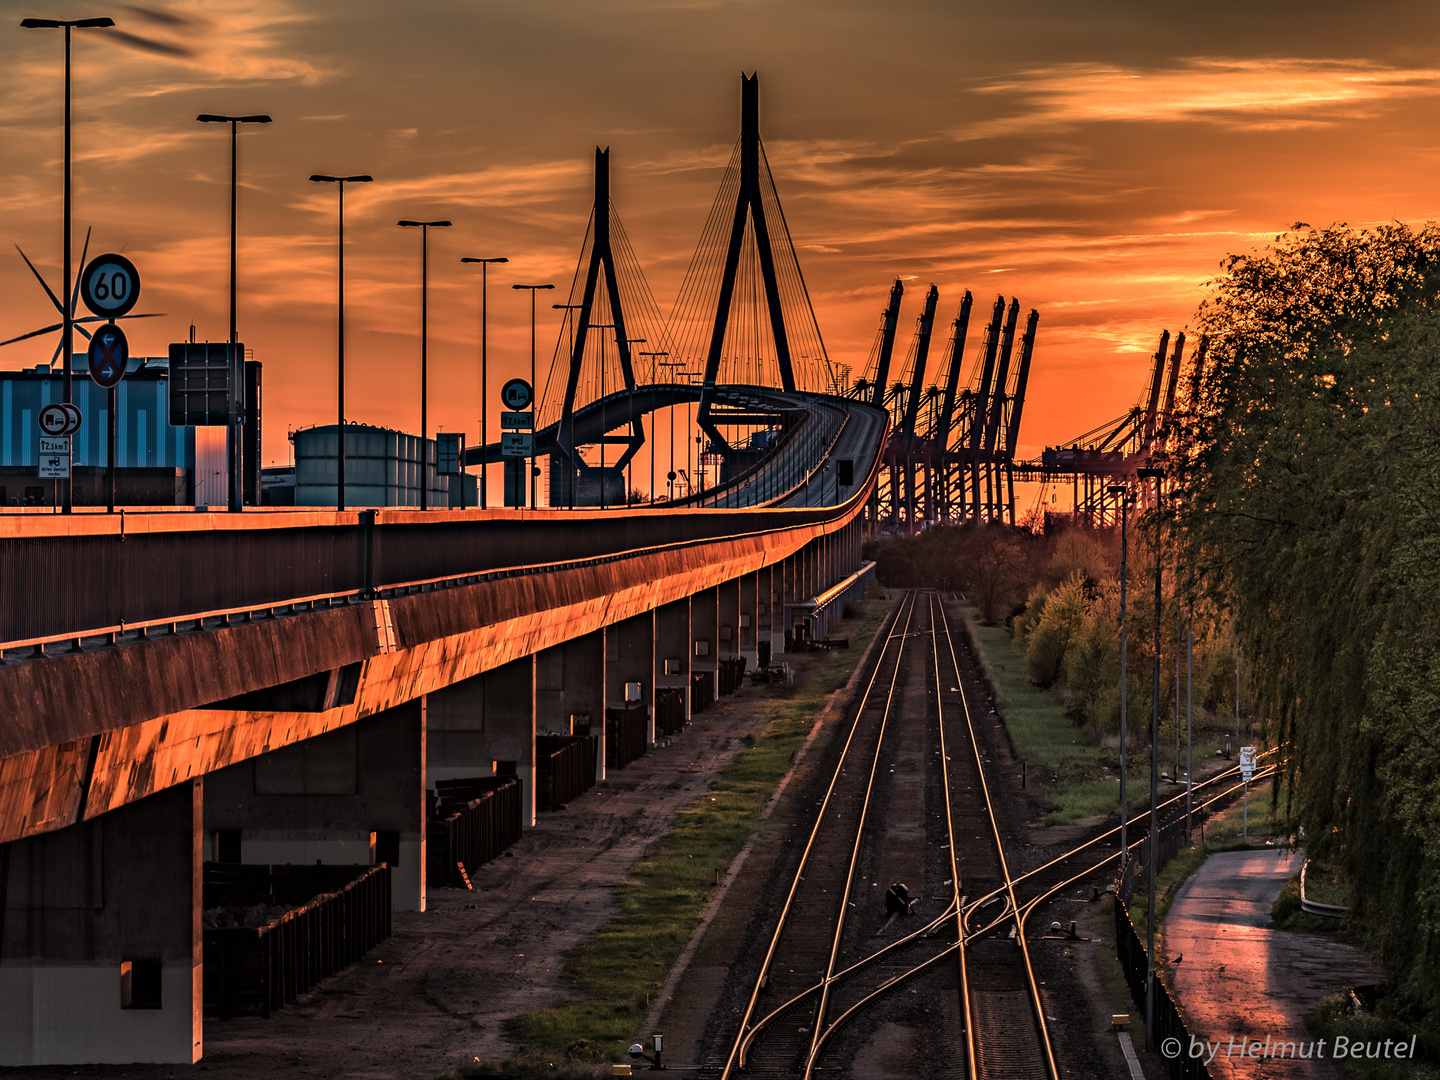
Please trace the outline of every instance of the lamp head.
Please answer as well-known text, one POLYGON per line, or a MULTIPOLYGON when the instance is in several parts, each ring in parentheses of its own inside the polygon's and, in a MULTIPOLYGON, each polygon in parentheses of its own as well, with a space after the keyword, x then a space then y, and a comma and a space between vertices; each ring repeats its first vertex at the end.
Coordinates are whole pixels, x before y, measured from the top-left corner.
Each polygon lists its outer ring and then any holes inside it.
POLYGON ((508 263, 508 257, 481 258, 473 257, 462 257, 460 261, 463 263, 477 263, 481 264, 500 263, 508 263))
POLYGON ((103 28, 115 26, 113 19, 106 17, 97 17, 77 20, 63 20, 36 18, 27 18, 22 20, 21 24, 22 28, 59 28, 63 27, 86 28, 103 28))
POLYGON ((212 123, 272 123, 272 118, 267 114, 224 115, 207 113, 198 115, 195 119, 199 122, 212 123))
POLYGON ((402 219, 396 223, 403 227, 419 227, 423 228, 434 227, 450 227, 453 223, 448 220, 443 220, 421 221, 406 219, 402 219))
POLYGON ((313 182, 333 182, 340 183, 353 182, 358 183, 373 182, 373 177, 367 174, 362 174, 343 176, 336 176, 324 174, 313 174, 308 178, 313 182))

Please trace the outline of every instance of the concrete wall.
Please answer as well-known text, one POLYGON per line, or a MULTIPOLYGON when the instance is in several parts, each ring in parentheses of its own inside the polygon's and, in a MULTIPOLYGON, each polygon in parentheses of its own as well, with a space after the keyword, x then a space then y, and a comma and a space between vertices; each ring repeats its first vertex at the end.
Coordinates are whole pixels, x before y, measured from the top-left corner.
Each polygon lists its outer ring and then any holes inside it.
POLYGON ((90 822, 9 844, 0 985, 0 1065, 155 1062, 192 1063, 202 1054, 201 888, 203 785, 191 780, 90 822), (126 1008, 122 999, 122 963, 160 964, 159 1008, 126 1008))
POLYGON ((603 629, 541 651, 535 655, 535 729, 559 733, 597 736, 597 781, 605 778, 605 759, 604 710, 606 699, 606 633, 603 629))
POLYGON ((240 830, 242 862, 265 864, 371 864, 373 833, 399 834, 399 858, 392 875, 394 909, 425 911, 425 824, 426 700, 422 698, 377 714, 338 730, 231 766, 207 777, 206 832, 240 830))
POLYGON ((654 683, 657 689, 681 689, 686 705, 686 720, 690 720, 691 710, 690 679, 693 660, 690 601, 687 599, 658 608, 655 613, 654 683), (667 663, 672 670, 667 671, 667 663))
POLYGON ((487 673, 468 679, 427 696, 427 785, 433 787, 436 780, 491 775, 497 762, 512 762, 522 785, 522 813, 526 824, 533 826, 536 812, 535 771, 535 693, 536 657, 532 655, 487 673))

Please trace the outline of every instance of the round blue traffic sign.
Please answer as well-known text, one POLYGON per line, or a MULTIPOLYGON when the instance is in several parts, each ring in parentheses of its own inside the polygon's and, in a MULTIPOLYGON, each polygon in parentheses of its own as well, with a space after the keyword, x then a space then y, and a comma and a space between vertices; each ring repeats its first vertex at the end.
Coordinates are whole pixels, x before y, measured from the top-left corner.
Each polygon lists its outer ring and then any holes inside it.
POLYGON ((89 371, 92 382, 106 389, 116 386, 125 375, 128 359, 128 343, 121 327, 111 324, 104 324, 93 334, 89 349, 89 371))

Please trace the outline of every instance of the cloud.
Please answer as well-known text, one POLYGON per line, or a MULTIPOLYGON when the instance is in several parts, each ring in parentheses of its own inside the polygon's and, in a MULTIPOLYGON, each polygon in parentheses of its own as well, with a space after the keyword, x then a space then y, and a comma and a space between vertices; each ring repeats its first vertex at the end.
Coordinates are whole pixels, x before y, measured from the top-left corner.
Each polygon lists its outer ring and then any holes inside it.
POLYGON ((1440 69, 1400 68, 1364 60, 1279 58, 1251 60, 1199 57, 1180 60, 1163 69, 1072 63, 1021 72, 974 87, 975 93, 1016 99, 1022 111, 1019 116, 995 117, 959 128, 954 133, 961 139, 988 138, 1024 129, 1066 127, 1103 122, 1208 122, 1245 130, 1272 130, 1322 126, 1371 115, 1384 103, 1422 95, 1440 95, 1440 69))
POLYGON ((139 51, 177 58, 189 59, 196 56, 195 50, 181 44, 162 41, 144 37, 123 30, 115 29, 106 35, 106 39, 139 51))

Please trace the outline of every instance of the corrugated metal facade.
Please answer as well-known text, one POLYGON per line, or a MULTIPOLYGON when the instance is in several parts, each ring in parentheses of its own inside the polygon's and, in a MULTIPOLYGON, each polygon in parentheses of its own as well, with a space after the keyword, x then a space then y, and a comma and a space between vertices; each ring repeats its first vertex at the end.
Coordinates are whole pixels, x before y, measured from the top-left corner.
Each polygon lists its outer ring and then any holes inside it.
MULTIPOLYGON (((115 459, 120 467, 193 467, 195 454, 195 428, 173 428, 168 425, 167 371, 154 367, 130 372, 117 388, 118 416, 115 459)), ((63 376, 58 372, 0 372, 0 466, 37 466, 38 414, 46 405, 63 401, 63 376)), ((109 414, 109 392, 92 384, 84 371, 77 371, 72 382, 74 402, 83 413, 83 425, 74 440, 73 462, 76 466, 108 466, 107 449, 109 414)))

